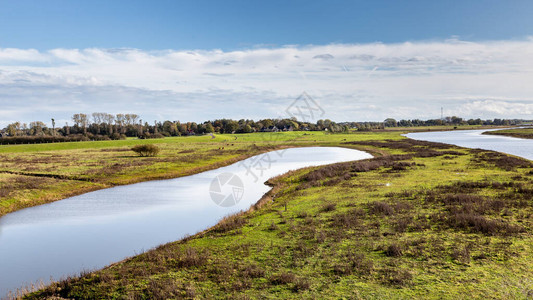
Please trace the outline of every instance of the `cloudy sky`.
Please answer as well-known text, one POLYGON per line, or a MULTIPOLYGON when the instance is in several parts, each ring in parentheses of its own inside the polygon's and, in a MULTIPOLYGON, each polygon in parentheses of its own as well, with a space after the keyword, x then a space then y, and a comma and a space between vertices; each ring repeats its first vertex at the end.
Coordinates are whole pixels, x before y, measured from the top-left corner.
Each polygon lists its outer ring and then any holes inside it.
POLYGON ((533 118, 533 5, 527 2, 465 1, 464 7, 455 7, 452 1, 441 1, 438 5, 427 1, 402 1, 400 5, 390 1, 292 1, 289 5, 280 1, 257 2, 247 1, 185 1, 128 2, 116 1, 45 1, 0 1, 0 126, 19 120, 25 122, 40 120, 48 123, 51 117, 64 124, 74 112, 138 113, 145 121, 162 120, 200 121, 218 118, 247 118, 286 117, 286 109, 304 91, 312 97, 324 111, 323 117, 338 121, 375 121, 387 118, 439 118, 442 106, 445 114, 468 118, 533 118))

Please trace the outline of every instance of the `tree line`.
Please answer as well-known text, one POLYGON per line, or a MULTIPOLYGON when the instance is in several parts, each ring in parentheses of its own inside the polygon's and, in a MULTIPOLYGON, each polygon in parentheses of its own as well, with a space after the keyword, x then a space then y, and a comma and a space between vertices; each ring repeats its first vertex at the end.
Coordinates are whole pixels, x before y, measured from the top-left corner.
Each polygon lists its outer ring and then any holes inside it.
POLYGON ((352 122, 342 123, 343 125, 347 125, 352 128, 356 128, 360 131, 367 131, 395 127, 409 127, 432 126, 456 126, 473 125, 496 126, 503 126, 520 125, 526 123, 531 123, 531 121, 519 119, 501 119, 497 118, 490 120, 483 120, 479 118, 475 119, 465 119, 455 116, 445 117, 441 119, 435 119, 423 120, 417 119, 407 120, 403 119, 398 121, 392 118, 388 118, 381 122, 352 122))
POLYGON ((286 119, 264 119, 257 121, 246 119, 237 120, 227 119, 219 119, 202 123, 173 121, 156 121, 149 123, 136 114, 114 114, 95 112, 90 115, 82 113, 74 114, 71 119, 72 123, 66 123, 62 126, 56 126, 55 119, 51 119, 51 128, 41 121, 36 121, 28 123, 15 122, 0 130, 1 144, 58 142, 67 141, 113 140, 135 137, 142 139, 216 133, 243 133, 289 131, 315 131, 342 132, 350 130, 368 131, 390 127, 407 127, 445 125, 513 125, 522 124, 524 120, 495 119, 491 120, 472 119, 467 120, 457 117, 448 117, 440 119, 421 120, 417 119, 396 121, 390 117, 382 122, 347 122, 337 123, 328 119, 319 120, 315 123, 298 121, 294 118, 286 119))
POLYGON ((320 120, 315 123, 297 121, 295 118, 289 119, 265 119, 257 121, 246 119, 237 120, 225 119, 219 119, 212 121, 206 121, 202 123, 173 121, 168 120, 162 122, 157 120, 152 123, 142 120, 138 114, 124 114, 94 113, 90 115, 82 113, 72 115, 72 123, 67 123, 62 126, 56 126, 55 119, 51 119, 52 127, 48 127, 43 121, 37 121, 28 123, 14 122, 0 130, 1 143, 42 143, 60 141, 116 140, 128 137, 135 137, 143 139, 215 133, 241 133, 264 132, 293 131, 299 130, 312 131, 326 130, 332 132, 340 132, 348 130, 348 125, 342 125, 329 120, 320 120))

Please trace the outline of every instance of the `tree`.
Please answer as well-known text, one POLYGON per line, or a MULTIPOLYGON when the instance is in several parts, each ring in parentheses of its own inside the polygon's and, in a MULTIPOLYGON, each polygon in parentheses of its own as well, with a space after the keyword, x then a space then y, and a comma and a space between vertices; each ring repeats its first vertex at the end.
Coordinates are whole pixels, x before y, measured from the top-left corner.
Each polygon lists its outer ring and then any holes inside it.
POLYGON ((252 129, 250 125, 246 124, 243 129, 243 132, 246 133, 251 133, 252 131, 252 129))
POLYGON ((98 113, 94 112, 96 113, 92 113, 93 123, 96 129, 96 134, 100 134, 100 127, 103 122, 104 113, 98 113))
POLYGON ((262 120, 261 123, 262 123, 264 127, 268 128, 274 126, 274 122, 270 119, 264 119, 266 120, 262 120))
POLYGON ((20 129, 21 131, 21 126, 20 122, 14 122, 16 123, 9 124, 6 129, 9 136, 14 136, 19 135, 20 129))
POLYGON ((105 113, 102 118, 108 126, 108 134, 111 135, 113 134, 113 124, 115 117, 114 115, 105 113))
POLYGON ((238 123, 236 121, 230 120, 226 123, 226 124, 224 128, 224 133, 234 133, 238 128, 238 123))
POLYGON ((80 113, 78 114, 74 114, 72 118, 73 122, 74 122, 77 129, 82 128, 85 136, 87 133, 88 120, 88 116, 86 114, 80 113))
POLYGON ((453 116, 451 118, 451 123, 455 124, 453 125, 458 125, 462 123, 463 119, 459 117, 453 116))
POLYGON ((206 133, 213 133, 214 131, 214 129, 211 123, 210 122, 205 125, 205 129, 206 133))
POLYGON ((40 121, 30 122, 30 131, 31 135, 42 135, 44 134, 44 130, 46 127, 46 125, 42 122, 40 121))
POLYGON ((195 122, 191 122, 189 125, 189 130, 195 133, 198 133, 198 126, 195 122))
POLYGON ((397 121, 395 119, 391 118, 388 118, 384 120, 384 127, 396 127, 397 125, 397 121))
POLYGON ((55 136, 55 119, 53 118, 51 119, 53 128, 52 133, 53 136, 55 136))
POLYGON ((168 121, 164 121, 162 127, 162 131, 167 133, 172 136, 175 136, 177 131, 177 127, 175 123, 167 120, 168 121))
POLYGON ((123 114, 117 114, 115 118, 115 123, 117 126, 120 133, 122 134, 124 133, 125 115, 123 114))

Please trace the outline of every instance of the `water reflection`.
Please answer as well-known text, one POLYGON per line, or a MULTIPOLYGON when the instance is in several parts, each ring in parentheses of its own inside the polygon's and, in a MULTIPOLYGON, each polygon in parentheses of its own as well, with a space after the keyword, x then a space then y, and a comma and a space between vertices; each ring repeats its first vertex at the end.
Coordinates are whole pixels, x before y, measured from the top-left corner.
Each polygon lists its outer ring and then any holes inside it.
POLYGON ((522 139, 496 135, 484 135, 481 133, 492 130, 458 130, 456 131, 432 132, 409 133, 405 135, 412 139, 451 144, 463 147, 497 151, 533 160, 533 139, 522 139))
MULTIPOLYGON (((294 169, 337 162, 371 158, 369 154, 356 150, 332 147, 289 148, 260 173, 252 177, 239 163, 215 170, 176 179, 147 182, 101 190, 56 202, 26 209, 9 214, 0 219, 0 228, 4 228, 0 240, 0 299, 10 289, 15 289, 23 284, 53 277, 58 278, 78 273, 82 270, 98 268, 166 242, 173 241, 208 228, 226 215, 247 209, 271 188, 263 184, 267 179, 294 169), (234 174, 242 180, 241 200, 233 206, 220 206, 212 200, 210 188, 214 178, 225 173, 234 174)), ((257 161, 257 156, 243 162, 249 164, 257 161)))

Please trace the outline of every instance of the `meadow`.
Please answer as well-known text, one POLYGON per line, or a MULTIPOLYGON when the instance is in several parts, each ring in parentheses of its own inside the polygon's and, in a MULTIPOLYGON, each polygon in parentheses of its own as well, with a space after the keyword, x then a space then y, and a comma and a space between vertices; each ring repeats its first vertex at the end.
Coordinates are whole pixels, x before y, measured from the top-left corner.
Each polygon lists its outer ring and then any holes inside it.
MULTIPOLYGON (((149 180, 174 178, 193 174, 231 164, 242 159, 268 151, 288 147, 317 145, 326 146, 337 145, 348 137, 362 140, 378 138, 377 136, 365 133, 355 135, 339 134, 326 134, 322 132, 289 132, 285 133, 263 133, 228 135, 216 135, 215 139, 209 135, 145 140, 131 139, 115 141, 100 141, 18 145, 8 145, 0 146, 0 216, 19 209, 46 203, 94 190, 149 180), (162 150, 157 157, 140 157, 130 149, 138 144, 155 144, 162 150)), ((396 134, 383 132, 382 137, 398 138, 396 134)))
POLYGON ((533 128, 529 127, 531 128, 524 128, 510 129, 494 131, 486 132, 483 134, 497 135, 501 135, 519 138, 522 138, 533 139, 533 128))
MULTIPOLYGON (((53 150, 83 163, 95 157, 105 164, 147 162, 138 168, 127 166, 115 173, 95 173, 85 180, 44 178, 87 184, 118 184, 152 177, 176 175, 229 163, 236 159, 280 147, 315 145, 340 146, 366 150, 376 155, 373 159, 298 170, 270 180, 273 189, 248 211, 224 219, 216 226, 194 236, 156 248, 103 269, 59 281, 25 297, 32 300, 53 297, 84 299, 168 299, 220 298, 231 299, 279 298, 309 299, 318 298, 386 299, 501 298, 525 299, 533 296, 533 231, 533 162, 490 151, 461 148, 443 144, 416 141, 403 138, 400 131, 356 134, 288 133, 257 135, 219 136, 215 139, 200 137, 151 141, 161 146, 163 154, 147 161, 123 150, 138 142, 132 140, 72 149, 53 150), (187 155, 195 157, 185 162, 187 155)), ((59 165, 52 174, 83 176, 92 168, 100 171, 102 166, 87 166, 81 171, 65 163, 53 162, 59 165)), ((38 157, 47 151, 13 151, 3 155, 13 158, 24 152, 38 157)))

